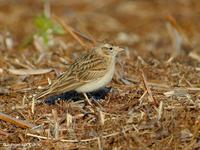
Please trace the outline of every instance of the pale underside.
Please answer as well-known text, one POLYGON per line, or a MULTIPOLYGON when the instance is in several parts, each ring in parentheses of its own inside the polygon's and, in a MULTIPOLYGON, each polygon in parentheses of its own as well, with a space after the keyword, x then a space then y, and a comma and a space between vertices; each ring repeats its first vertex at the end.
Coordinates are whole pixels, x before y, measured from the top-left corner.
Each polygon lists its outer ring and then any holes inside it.
POLYGON ((78 92, 85 93, 97 90, 105 86, 110 82, 113 76, 114 72, 115 62, 115 58, 105 58, 100 56, 94 52, 90 52, 92 53, 87 54, 75 61, 66 72, 65 72, 57 79, 42 92, 36 95, 36 99, 39 99, 45 96, 55 94, 59 94, 73 90, 77 91, 78 92))

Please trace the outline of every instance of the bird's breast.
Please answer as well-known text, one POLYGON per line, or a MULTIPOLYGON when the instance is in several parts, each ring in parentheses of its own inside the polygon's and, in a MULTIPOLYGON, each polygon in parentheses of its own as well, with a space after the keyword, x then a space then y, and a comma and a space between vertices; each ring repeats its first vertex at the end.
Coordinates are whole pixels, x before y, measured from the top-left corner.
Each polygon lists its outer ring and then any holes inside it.
POLYGON ((112 79, 114 74, 115 68, 115 60, 112 60, 110 63, 110 64, 105 75, 102 77, 94 81, 87 83, 76 89, 77 92, 84 93, 95 91, 106 86, 112 79))

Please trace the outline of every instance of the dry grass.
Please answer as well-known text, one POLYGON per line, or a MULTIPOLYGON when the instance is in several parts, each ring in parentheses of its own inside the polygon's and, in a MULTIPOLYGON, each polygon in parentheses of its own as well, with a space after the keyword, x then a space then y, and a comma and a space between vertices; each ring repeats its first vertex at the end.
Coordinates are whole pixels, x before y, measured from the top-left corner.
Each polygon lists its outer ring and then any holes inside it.
POLYGON ((44 4, 39 1, 23 1, 19 2, 2 0, 0 4, 0 116, 0 146, 4 149, 8 147, 17 148, 29 148, 34 149, 42 147, 59 149, 63 148, 68 149, 147 149, 183 149, 187 150, 194 149, 200 149, 200 81, 199 74, 200 68, 199 30, 200 18, 198 14, 200 7, 200 2, 193 0, 189 1, 177 0, 172 2, 166 1, 141 0, 135 1, 90 1, 84 0, 80 2, 67 0, 67 1, 58 0, 51 3, 51 10, 49 6, 48 1, 44 4), (115 77, 110 85, 113 89, 101 100, 93 101, 95 107, 84 106, 82 97, 77 101, 70 100, 60 101, 52 105, 37 103, 30 97, 43 88, 67 68, 70 63, 94 42, 106 40, 126 48, 126 52, 119 56, 115 77), (64 35, 55 36, 50 38, 50 44, 46 49, 37 36, 25 49, 20 49, 20 43, 36 31, 33 21, 35 17, 44 11, 47 15, 55 14, 59 17, 62 24, 67 21, 66 30, 71 32, 64 35))

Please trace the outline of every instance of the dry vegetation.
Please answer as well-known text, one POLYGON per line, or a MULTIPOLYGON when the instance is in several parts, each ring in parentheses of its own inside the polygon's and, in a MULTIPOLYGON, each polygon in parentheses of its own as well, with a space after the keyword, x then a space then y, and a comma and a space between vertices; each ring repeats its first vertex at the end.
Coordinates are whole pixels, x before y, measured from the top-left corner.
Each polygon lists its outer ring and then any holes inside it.
MULTIPOLYGON (((89 0, 75 1, 71 0, 41 1, 37 0, 31 1, 23 0, 19 1, 0 0, 0 7, 0 120, 0 143, 1 149, 11 148, 16 149, 26 148, 35 149, 42 147, 60 149, 114 149, 118 150, 129 149, 152 149, 163 150, 176 149, 195 150, 200 149, 200 45, 200 17, 199 13, 200 7, 200 1, 194 0, 176 0, 172 1, 162 0, 126 0, 122 1, 116 0, 89 0), (51 105, 44 103, 34 105, 34 101, 29 97, 39 91, 66 69, 70 63, 96 41, 105 41, 124 47, 126 51, 118 57, 118 61, 116 73, 112 83, 107 86, 113 88, 100 100, 94 100, 95 107, 83 107, 82 97, 78 100, 66 100, 69 96, 51 105), (65 23, 66 31, 57 23, 53 14, 59 17, 65 23)), ((100 91, 100 95, 105 94, 100 91)))

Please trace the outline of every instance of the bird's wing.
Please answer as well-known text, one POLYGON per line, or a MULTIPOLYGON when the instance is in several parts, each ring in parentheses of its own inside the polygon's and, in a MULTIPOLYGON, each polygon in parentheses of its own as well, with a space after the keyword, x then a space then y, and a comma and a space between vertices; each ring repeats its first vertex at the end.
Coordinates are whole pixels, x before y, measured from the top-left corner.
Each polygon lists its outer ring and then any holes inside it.
POLYGON ((85 82, 83 83, 91 82, 98 79, 102 77, 106 74, 108 66, 107 68, 107 64, 108 65, 106 60, 103 58, 95 54, 89 54, 91 55, 86 55, 82 60, 78 60, 81 62, 74 64, 73 68, 72 69, 74 73, 75 71, 76 76, 76 80, 78 80, 80 82, 85 82))
POLYGON ((106 66, 102 66, 99 65, 95 66, 91 66, 89 67, 85 70, 78 72, 76 75, 77 80, 80 80, 78 81, 86 83, 94 81, 102 77, 106 74, 107 70, 106 71, 106 66))
POLYGON ((41 92, 37 94, 35 98, 38 99, 39 99, 45 96, 55 94, 59 94, 73 90, 82 85, 83 83, 77 81, 76 76, 71 74, 71 73, 64 72, 61 76, 54 80, 53 80, 52 84, 47 87, 46 89, 41 92))

